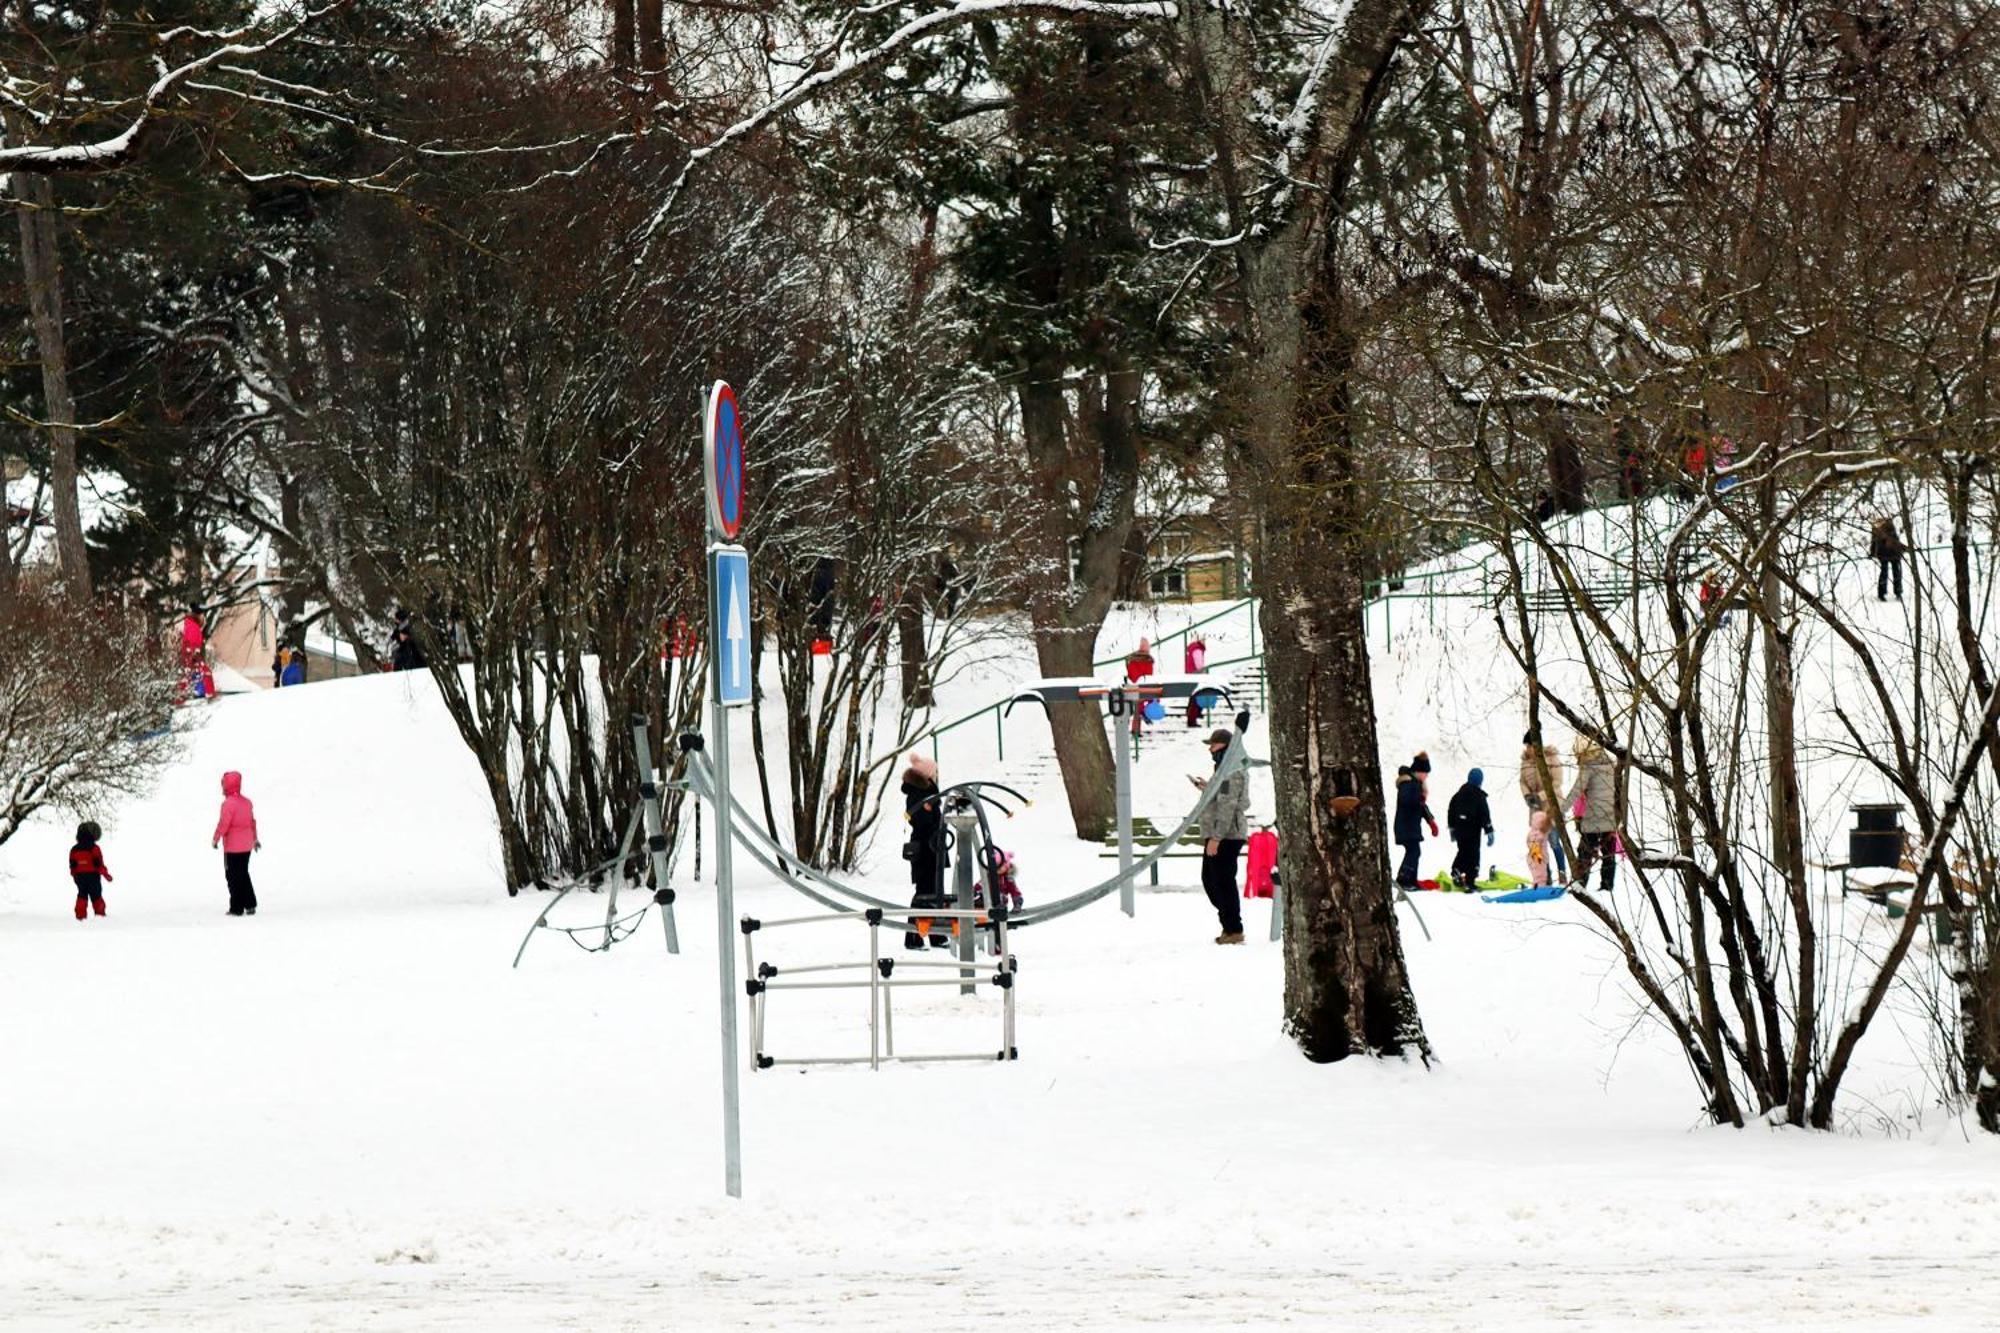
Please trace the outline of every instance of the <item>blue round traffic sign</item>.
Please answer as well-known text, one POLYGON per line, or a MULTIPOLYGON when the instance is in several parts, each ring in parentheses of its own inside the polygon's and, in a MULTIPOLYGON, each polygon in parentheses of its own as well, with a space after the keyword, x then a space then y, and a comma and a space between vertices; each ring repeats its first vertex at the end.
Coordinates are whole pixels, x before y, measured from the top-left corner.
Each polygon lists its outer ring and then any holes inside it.
POLYGON ((712 387, 705 417, 705 469, 708 512, 712 532, 721 540, 735 540, 742 526, 745 483, 745 464, 739 410, 732 390, 726 382, 717 380, 712 387))

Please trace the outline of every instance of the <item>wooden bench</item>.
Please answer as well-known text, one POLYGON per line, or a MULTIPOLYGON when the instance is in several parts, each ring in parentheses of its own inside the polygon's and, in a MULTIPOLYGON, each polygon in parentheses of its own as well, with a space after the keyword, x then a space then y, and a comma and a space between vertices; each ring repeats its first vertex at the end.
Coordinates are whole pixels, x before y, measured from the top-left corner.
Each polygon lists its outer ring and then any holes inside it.
POLYGON ((1600 612, 1605 612, 1630 598, 1633 588, 1628 584, 1596 584, 1582 586, 1580 599, 1573 599, 1571 590, 1565 586, 1544 587, 1526 591, 1522 598, 1526 611, 1538 616, 1545 614, 1567 614, 1576 600, 1600 612))

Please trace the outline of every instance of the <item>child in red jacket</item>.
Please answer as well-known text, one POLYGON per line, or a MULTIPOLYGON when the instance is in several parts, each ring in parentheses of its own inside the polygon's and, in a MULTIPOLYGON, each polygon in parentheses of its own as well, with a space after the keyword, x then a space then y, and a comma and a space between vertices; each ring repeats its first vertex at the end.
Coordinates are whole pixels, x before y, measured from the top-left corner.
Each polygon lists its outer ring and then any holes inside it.
POLYGON ((95 821, 84 821, 78 826, 76 843, 69 852, 69 869, 77 890, 74 912, 77 920, 82 921, 92 908, 99 917, 107 914, 101 885, 114 879, 108 870, 99 843, 101 829, 95 821))

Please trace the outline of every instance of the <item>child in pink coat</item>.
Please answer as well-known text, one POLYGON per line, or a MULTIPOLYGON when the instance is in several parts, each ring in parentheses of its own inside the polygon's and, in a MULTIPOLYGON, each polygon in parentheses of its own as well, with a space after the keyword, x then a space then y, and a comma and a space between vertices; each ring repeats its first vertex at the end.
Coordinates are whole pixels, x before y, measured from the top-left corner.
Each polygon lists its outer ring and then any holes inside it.
POLYGON ((1546 810, 1537 809, 1530 812, 1527 839, 1527 856, 1532 882, 1537 886, 1547 886, 1551 882, 1549 858, 1549 837, 1550 817, 1546 810))
POLYGON ((236 916, 257 914, 257 900, 249 872, 249 862, 252 852, 261 849, 252 802, 241 794, 242 778, 239 772, 231 771, 224 774, 221 781, 223 796, 219 818, 212 840, 212 847, 220 847, 224 852, 225 876, 230 898, 229 915, 236 916))

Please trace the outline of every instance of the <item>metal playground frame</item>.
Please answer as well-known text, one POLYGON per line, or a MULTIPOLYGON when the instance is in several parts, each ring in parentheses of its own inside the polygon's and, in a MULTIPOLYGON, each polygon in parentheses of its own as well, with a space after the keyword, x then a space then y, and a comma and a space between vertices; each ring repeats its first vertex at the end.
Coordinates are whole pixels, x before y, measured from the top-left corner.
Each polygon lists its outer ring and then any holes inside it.
POLYGON ((948 908, 902 909, 913 917, 953 920, 965 941, 981 926, 990 927, 996 967, 988 976, 974 977, 974 966, 960 959, 901 958, 883 953, 880 936, 885 923, 895 930, 909 923, 876 907, 770 920, 745 916, 740 920, 750 1009, 751 1068, 759 1070, 781 1065, 865 1065, 877 1070, 884 1062, 1003 1061, 1018 1059, 1014 987, 1019 963, 1008 950, 1008 912, 1005 904, 995 904, 991 910, 948 908), (1001 1043, 997 1051, 898 1053, 894 1044, 893 993, 903 987, 956 986, 966 989, 977 984, 991 985, 1002 994, 1001 1043), (775 1058, 766 1051, 768 997, 779 990, 867 989, 869 1054, 775 1058), (783 967, 756 958, 755 939, 762 930, 837 921, 861 922, 868 928, 868 959, 783 967), (898 976, 913 970, 949 970, 953 975, 898 976), (803 975, 854 974, 823 979, 792 980, 803 975))

